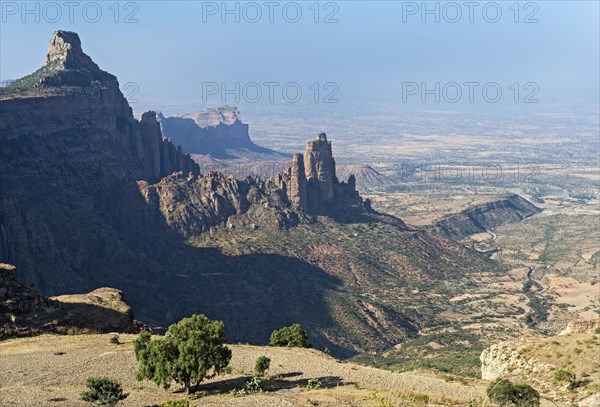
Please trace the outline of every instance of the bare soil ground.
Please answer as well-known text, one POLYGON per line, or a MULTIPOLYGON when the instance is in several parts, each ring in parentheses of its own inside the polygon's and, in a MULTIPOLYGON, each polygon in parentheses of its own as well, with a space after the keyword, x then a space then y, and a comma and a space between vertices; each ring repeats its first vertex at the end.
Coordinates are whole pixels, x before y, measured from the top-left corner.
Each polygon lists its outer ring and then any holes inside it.
MULTIPOLYGON (((195 406, 336 406, 427 405, 466 405, 470 401, 480 402, 484 396, 486 383, 480 380, 454 381, 447 376, 437 376, 430 372, 410 373, 396 373, 350 363, 342 363, 318 351, 307 349, 275 348, 244 345, 232 345, 231 373, 206 381, 197 393, 190 397, 195 406), (229 395, 230 390, 243 387, 247 378, 251 376, 256 358, 262 354, 271 358, 271 368, 263 382, 266 392, 248 396, 229 395), (318 390, 307 390, 306 385, 309 378, 318 378, 324 386, 318 390)), ((65 336, 45 335, 37 337, 8 340, 0 343, 0 363, 2 370, 0 377, 0 398, 2 406, 82 406, 89 405, 79 400, 79 394, 84 390, 86 378, 93 376, 106 376, 120 381, 129 396, 122 402, 121 406, 152 406, 162 401, 189 397, 178 389, 164 390, 147 381, 140 382, 135 379, 137 365, 132 349, 133 335, 120 335, 121 345, 109 344, 110 334, 65 336)))

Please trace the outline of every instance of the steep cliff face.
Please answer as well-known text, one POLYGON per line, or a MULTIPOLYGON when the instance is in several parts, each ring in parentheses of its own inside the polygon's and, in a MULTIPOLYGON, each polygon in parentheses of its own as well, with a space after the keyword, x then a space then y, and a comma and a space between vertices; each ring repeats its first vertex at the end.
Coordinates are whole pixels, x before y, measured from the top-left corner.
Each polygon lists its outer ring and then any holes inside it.
POLYGON ((587 320, 573 321, 569 322, 567 326, 559 335, 583 334, 587 334, 591 335, 596 333, 597 330, 600 330, 600 318, 595 318, 597 319, 587 320))
POLYGON ((434 228, 449 237, 454 238, 461 238, 470 235, 487 231, 504 224, 515 223, 541 212, 542 210, 518 195, 514 194, 499 200, 479 205, 474 206, 456 214, 450 215, 435 224, 434 228))
POLYGON ((159 183, 152 185, 142 181, 138 183, 142 194, 148 206, 158 209, 164 218, 167 226, 179 235, 185 238, 199 235, 217 226, 236 227, 246 227, 251 229, 264 228, 272 230, 284 229, 298 224, 302 218, 302 214, 293 211, 283 192, 273 184, 249 177, 242 181, 217 172, 210 172, 201 177, 185 176, 180 172, 162 179, 159 183))
MULTIPOLYGON (((45 65, 33 74, 18 80, 0 94, 1 112, 0 131, 4 156, 14 155, 15 149, 35 138, 44 139, 52 135, 52 140, 38 140, 48 151, 47 161, 54 161, 50 155, 70 148, 74 142, 97 143, 99 147, 121 149, 120 161, 127 161, 128 167, 115 169, 121 176, 142 178, 152 182, 177 171, 200 173, 199 168, 188 155, 181 154, 169 140, 163 140, 155 112, 146 112, 139 122, 133 118, 132 111, 120 90, 116 77, 101 70, 82 50, 79 38, 74 32, 56 31, 50 41, 45 65), (48 144, 56 144, 50 149, 48 144)), ((7 161, 4 170, 10 172, 11 161, 7 161)), ((83 162, 91 157, 85 156, 83 162)))
POLYGON ((159 114, 159 118, 164 136, 171 139, 175 145, 180 145, 186 152, 196 155, 210 155, 215 158, 228 159, 246 155, 258 154, 262 157, 269 156, 273 158, 281 158, 286 156, 272 150, 256 145, 250 138, 248 124, 242 122, 239 110, 234 107, 225 106, 218 108, 210 108, 202 111, 166 117, 159 114))
MULTIPOLYGON (((18 265, 20 279, 50 294, 64 292, 68 287, 79 291, 94 288, 81 271, 86 263, 109 259, 111 249, 130 258, 129 251, 118 230, 126 227, 121 220, 125 211, 138 210, 136 180, 155 182, 176 171, 199 175, 199 168, 190 157, 163 138, 154 112, 146 112, 138 122, 120 91, 115 77, 99 69, 81 49, 79 39, 75 33, 59 31, 52 36, 45 65, 35 73, 15 82, 0 95, 0 259, 18 265)), ((141 231, 145 226, 135 225, 141 231)))

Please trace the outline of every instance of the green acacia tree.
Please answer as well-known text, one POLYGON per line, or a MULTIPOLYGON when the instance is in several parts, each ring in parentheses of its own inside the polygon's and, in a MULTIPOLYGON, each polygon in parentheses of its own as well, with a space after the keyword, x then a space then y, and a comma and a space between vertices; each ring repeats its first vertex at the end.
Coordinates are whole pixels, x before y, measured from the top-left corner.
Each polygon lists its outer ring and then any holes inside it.
POLYGON ((136 377, 138 380, 149 379, 159 386, 163 386, 167 390, 173 381, 184 386, 188 393, 194 391, 204 378, 210 378, 221 373, 228 364, 231 358, 231 350, 225 345, 226 337, 223 323, 219 321, 212 321, 203 315, 195 315, 185 318, 169 327, 164 339, 151 339, 150 333, 141 333, 134 342, 134 351, 139 364, 139 369, 136 377))
POLYGON ((276 330, 273 331, 270 338, 270 346, 289 347, 299 347, 304 348, 308 347, 308 335, 306 331, 298 324, 293 324, 293 325, 276 330))

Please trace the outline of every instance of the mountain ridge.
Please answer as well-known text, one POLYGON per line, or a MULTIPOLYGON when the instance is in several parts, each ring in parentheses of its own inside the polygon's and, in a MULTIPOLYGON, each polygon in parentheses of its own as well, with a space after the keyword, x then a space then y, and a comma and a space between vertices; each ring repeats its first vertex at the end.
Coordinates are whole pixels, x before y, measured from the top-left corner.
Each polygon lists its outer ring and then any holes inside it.
MULTIPOLYGON (((73 88, 71 76, 58 76, 68 79, 66 89, 53 87, 52 94, 42 96, 47 86, 39 83, 37 95, 24 97, 19 93, 0 99, 0 155, 2 166, 0 177, 0 260, 17 265, 18 279, 48 295, 90 291, 105 286, 124 291, 136 316, 149 324, 164 326, 196 312, 225 322, 230 340, 265 344, 272 330, 298 321, 309 331, 313 345, 341 356, 386 349, 417 334, 421 328, 449 323, 443 313, 446 299, 467 288, 479 271, 494 272, 498 267, 487 258, 429 231, 409 229, 400 219, 373 212, 357 192, 352 177, 346 183, 337 180, 331 142, 324 133, 309 141, 304 154, 295 155, 286 171, 266 180, 248 178, 239 180, 217 172, 202 174, 190 157, 163 136, 155 112, 147 112, 137 121, 115 82, 106 86, 80 86, 84 91, 59 92, 73 88)), ((69 52, 77 47, 60 46, 55 52, 69 52)))

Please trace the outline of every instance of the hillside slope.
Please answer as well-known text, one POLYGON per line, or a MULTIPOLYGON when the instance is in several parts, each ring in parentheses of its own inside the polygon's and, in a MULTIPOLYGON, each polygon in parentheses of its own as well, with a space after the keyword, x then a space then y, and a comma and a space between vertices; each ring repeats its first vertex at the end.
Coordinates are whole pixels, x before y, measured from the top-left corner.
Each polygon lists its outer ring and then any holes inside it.
MULTIPOLYGON (((468 405, 469 400, 478 400, 484 397, 484 385, 480 380, 455 381, 429 374, 399 374, 349 363, 342 363, 315 350, 287 348, 269 348, 241 345, 231 345, 233 355, 231 362, 232 372, 204 382, 199 389, 200 397, 191 401, 194 406, 237 406, 241 407, 298 405, 343 406, 376 406, 384 401, 391 403, 422 403, 427 400, 444 405, 468 405), (255 359, 263 354, 272 359, 268 377, 262 380, 266 393, 240 397, 228 394, 230 390, 243 387, 245 380, 252 375, 255 359), (325 388, 319 390, 306 390, 306 383, 313 378, 319 379, 325 388)), ((121 345, 109 345, 109 335, 84 335, 73 337, 40 336, 34 340, 21 339, 0 342, 0 363, 6 373, 0 376, 0 397, 6 405, 17 407, 34 405, 87 406, 78 398, 89 376, 107 375, 120 381, 129 396, 122 402, 123 406, 149 406, 165 400, 186 398, 186 394, 176 393, 177 387, 168 392, 148 381, 138 382, 135 378, 137 366, 132 348, 133 335, 120 335, 121 345), (57 351, 65 353, 57 356, 57 351)))
POLYGON ((518 195, 514 194, 501 199, 486 203, 476 205, 458 213, 449 215, 445 217, 434 225, 434 228, 449 237, 454 238, 461 238, 466 236, 491 230, 496 227, 506 224, 517 223, 542 211, 530 202, 518 195))
POLYGON ((115 77, 99 69, 83 51, 77 34, 60 31, 53 34, 44 68, 4 89, 0 99, 0 260, 18 266, 18 279, 48 295, 90 291, 108 285, 124 292, 137 318, 154 325, 166 325, 194 313, 203 313, 211 318, 224 320, 231 340, 266 343, 272 330, 298 321, 310 331, 314 346, 344 356, 387 348, 418 334, 420 329, 451 323, 452 315, 468 315, 467 310, 449 303, 447 298, 477 289, 474 280, 479 273, 495 273, 497 264, 441 236, 407 228, 400 219, 372 212, 369 203, 359 196, 353 176, 343 183, 337 179, 331 143, 323 133, 307 143, 305 153, 293 155, 289 168, 268 180, 252 179, 239 180, 216 173, 201 174, 188 155, 163 138, 154 112, 146 112, 138 122, 120 91, 115 77))

